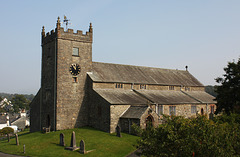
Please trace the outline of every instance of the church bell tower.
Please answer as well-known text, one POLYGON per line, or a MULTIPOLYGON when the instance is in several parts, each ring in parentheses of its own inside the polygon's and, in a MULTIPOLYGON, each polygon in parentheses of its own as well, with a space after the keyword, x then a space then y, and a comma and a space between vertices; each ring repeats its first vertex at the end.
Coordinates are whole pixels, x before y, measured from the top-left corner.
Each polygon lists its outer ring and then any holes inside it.
POLYGON ((86 86, 87 72, 92 71, 92 48, 93 32, 91 22, 89 29, 84 35, 82 31, 77 30, 75 34, 72 29, 67 29, 65 32, 63 27, 61 27, 60 18, 58 17, 56 28, 49 33, 45 33, 45 27, 42 28, 42 61, 41 80, 40 103, 40 128, 51 128, 51 130, 61 130, 84 126, 88 124, 88 113, 86 101, 87 97, 86 90, 86 86))

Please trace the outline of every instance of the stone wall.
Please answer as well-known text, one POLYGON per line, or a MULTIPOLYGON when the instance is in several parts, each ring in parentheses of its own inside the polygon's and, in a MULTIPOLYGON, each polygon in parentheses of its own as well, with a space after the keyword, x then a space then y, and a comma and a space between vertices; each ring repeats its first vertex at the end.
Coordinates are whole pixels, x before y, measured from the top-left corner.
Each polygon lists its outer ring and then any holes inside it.
MULTIPOLYGON (((214 104, 176 104, 174 105, 162 105, 163 107, 163 114, 168 115, 170 115, 169 111, 169 107, 171 106, 175 106, 176 108, 176 116, 182 116, 186 118, 195 117, 196 117, 196 113, 191 113, 191 105, 196 106, 197 113, 200 114, 201 114, 201 110, 203 110, 203 114, 209 116, 209 115, 211 112, 211 107, 210 107, 211 105, 214 106, 214 110, 216 110, 216 105, 214 104)), ((152 107, 152 108, 155 112, 156 110, 156 108, 154 104, 152 107)))
POLYGON ((149 108, 142 114, 142 115, 140 119, 140 127, 144 129, 146 128, 146 119, 150 116, 152 118, 153 122, 154 123, 152 123, 154 127, 157 127, 160 123, 160 118, 157 113, 149 108))
POLYGON ((41 124, 41 128, 46 127, 50 127, 51 125, 51 130, 55 130, 55 100, 56 96, 55 91, 55 86, 56 80, 55 82, 56 76, 56 60, 57 44, 56 40, 52 40, 48 42, 45 42, 45 38, 42 38, 42 65, 41 84, 41 99, 40 104, 41 106, 40 110, 41 114, 40 118, 41 124))
MULTIPOLYGON (((56 105, 57 103, 56 118, 57 130, 69 129, 71 128, 84 126, 88 125, 87 95, 86 92, 87 87, 86 84, 87 72, 90 72, 92 68, 92 43, 87 42, 83 42, 75 40, 70 40, 73 34, 69 34, 63 33, 65 34, 61 34, 61 39, 58 39, 57 70, 57 98, 56 105), (82 71, 76 76, 74 76, 68 71, 72 63, 80 65, 82 71), (72 56, 73 48, 79 48, 79 56, 72 56), (75 83, 74 77, 78 79, 75 83), (64 37, 66 36, 67 40, 64 37)), ((74 39, 76 38, 74 35, 74 39)))
POLYGON ((30 132, 40 131, 41 130, 40 119, 40 97, 41 89, 40 89, 30 104, 30 132))
POLYGON ((117 126, 119 123, 119 119, 123 113, 132 105, 111 105, 110 108, 110 133, 116 132, 115 131, 115 130, 117 126))
MULTIPOLYGON (((93 88, 98 88, 111 89, 115 89, 116 83, 112 83, 98 82, 94 82, 93 84, 93 88)), ((181 91, 179 90, 186 91, 204 91, 204 87, 188 87, 174 86, 174 90, 177 91, 181 91)), ((169 90, 169 86, 165 85, 158 85, 146 84, 146 90, 169 90)), ((121 89, 131 89, 140 90, 140 85, 144 85, 142 84, 135 84, 125 83, 121 83, 123 84, 123 88, 121 89)))
POLYGON ((89 126, 90 126, 103 131, 110 132, 110 105, 106 100, 99 96, 96 92, 91 89, 89 89, 89 101, 88 105, 89 115, 89 126))

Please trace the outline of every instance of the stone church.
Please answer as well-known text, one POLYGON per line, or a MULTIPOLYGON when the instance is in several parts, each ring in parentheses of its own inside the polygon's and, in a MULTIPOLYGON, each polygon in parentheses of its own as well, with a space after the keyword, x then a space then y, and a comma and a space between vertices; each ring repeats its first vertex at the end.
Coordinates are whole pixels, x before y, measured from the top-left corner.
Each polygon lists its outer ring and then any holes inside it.
POLYGON ((110 133, 114 132, 118 124, 124 132, 131 132, 131 125, 134 123, 139 125, 144 129, 149 121, 155 126, 161 123, 162 114, 189 117, 196 116, 196 113, 207 115, 214 112, 216 108, 215 104, 214 97, 208 94, 204 90, 204 85, 200 82, 186 70, 178 70, 155 68, 149 67, 128 65, 92 62, 92 53, 93 31, 91 23, 88 31, 84 33, 78 29, 76 33, 71 29, 64 30, 60 22, 60 18, 58 18, 55 29, 50 32, 46 33, 44 27, 42 29, 42 56, 41 79, 41 87, 30 105, 30 120, 31 124, 30 129, 33 132, 48 128, 52 130, 60 130, 86 126, 90 126, 110 133))

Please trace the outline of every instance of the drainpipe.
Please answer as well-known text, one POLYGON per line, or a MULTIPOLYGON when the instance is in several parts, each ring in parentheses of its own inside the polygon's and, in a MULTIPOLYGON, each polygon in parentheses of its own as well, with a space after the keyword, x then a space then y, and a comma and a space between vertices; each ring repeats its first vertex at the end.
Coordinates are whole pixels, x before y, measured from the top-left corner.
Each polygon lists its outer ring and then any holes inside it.
POLYGON ((129 135, 131 132, 131 124, 130 126, 131 121, 128 117, 129 130, 129 135))
POLYGON ((131 84, 131 89, 134 89, 134 83, 131 84))

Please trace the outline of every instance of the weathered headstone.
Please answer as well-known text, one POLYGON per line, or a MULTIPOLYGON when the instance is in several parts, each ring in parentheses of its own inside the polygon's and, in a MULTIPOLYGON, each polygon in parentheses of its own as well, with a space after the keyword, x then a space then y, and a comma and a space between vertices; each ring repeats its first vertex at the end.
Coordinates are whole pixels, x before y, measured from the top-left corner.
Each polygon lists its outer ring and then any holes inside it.
POLYGON ((60 135, 60 146, 65 146, 65 142, 64 135, 62 132, 60 135))
POLYGON ((16 141, 16 145, 19 145, 19 141, 18 136, 19 135, 15 134, 16 141))
POLYGON ((10 136, 11 135, 7 134, 8 142, 10 142, 10 136))
POLYGON ((65 149, 72 150, 73 151, 79 149, 79 147, 76 147, 76 142, 75 133, 73 130, 71 138, 71 142, 70 147, 66 147, 65 149))
POLYGON ((121 129, 119 125, 117 125, 116 130, 117 135, 116 133, 116 135, 119 137, 121 137, 121 129))
POLYGON ((80 142, 80 148, 79 152, 82 154, 85 154, 86 153, 85 148, 85 143, 82 139, 80 142))
POLYGON ((71 142, 70 146, 72 147, 76 147, 76 143, 75 132, 73 130, 71 138, 71 142))

